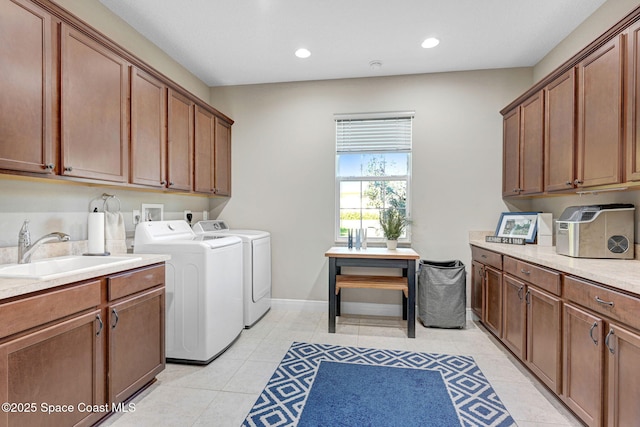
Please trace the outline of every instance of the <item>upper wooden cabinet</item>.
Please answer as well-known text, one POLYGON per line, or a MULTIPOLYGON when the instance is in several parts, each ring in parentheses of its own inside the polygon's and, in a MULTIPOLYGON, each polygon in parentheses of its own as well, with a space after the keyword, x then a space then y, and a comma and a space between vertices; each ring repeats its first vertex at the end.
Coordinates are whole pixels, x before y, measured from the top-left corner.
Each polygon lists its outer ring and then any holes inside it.
POLYGON ((0 55, 0 169, 4 169, 40 173, 52 173, 55 167, 54 139, 55 123, 52 119, 52 112, 54 108, 54 88, 56 84, 57 69, 53 63, 55 27, 51 15, 27 0, 2 0, 0 6, 0 55))
POLYGON ((575 165, 576 161, 575 150, 575 116, 575 69, 572 68, 544 88, 545 98, 545 125, 544 190, 550 192, 569 189, 573 188, 576 177, 575 165))
POLYGON ((166 136, 166 87, 162 82, 135 67, 131 67, 130 77, 131 85, 131 109, 130 113, 131 127, 131 183, 147 185, 154 187, 165 187, 167 183, 166 174, 167 143, 166 136))
POLYGON ((62 23, 61 56, 61 143, 62 175, 120 182, 128 182, 129 137, 128 132, 128 64, 124 59, 91 38, 62 23))
POLYGON ((195 106, 195 148, 194 171, 195 178, 194 181, 194 191, 213 194, 215 191, 214 166, 215 120, 215 116, 207 110, 197 105, 195 106))
POLYGON ((544 105, 543 101, 544 93, 540 91, 506 114, 503 123, 504 134, 503 147, 503 196, 523 195, 541 193, 543 189, 543 165, 544 105))
POLYGON ((640 99, 640 23, 636 23, 627 30, 627 79, 625 97, 625 101, 627 114, 626 121, 627 138, 626 143, 626 181, 636 181, 640 180, 640 109, 639 105, 640 99))
POLYGON ((587 187, 599 185, 614 184, 621 182, 621 158, 623 143, 623 79, 624 63, 623 34, 607 43, 579 63, 577 67, 578 85, 578 157, 576 185, 587 187))
POLYGON ((214 163, 214 172, 215 194, 222 196, 231 196, 231 124, 216 116, 215 123, 214 163))
POLYGON ((168 93, 168 119, 167 123, 168 131, 168 174, 167 176, 169 188, 188 191, 192 190, 193 184, 193 164, 194 140, 193 136, 194 110, 194 103, 184 96, 169 88, 168 93))

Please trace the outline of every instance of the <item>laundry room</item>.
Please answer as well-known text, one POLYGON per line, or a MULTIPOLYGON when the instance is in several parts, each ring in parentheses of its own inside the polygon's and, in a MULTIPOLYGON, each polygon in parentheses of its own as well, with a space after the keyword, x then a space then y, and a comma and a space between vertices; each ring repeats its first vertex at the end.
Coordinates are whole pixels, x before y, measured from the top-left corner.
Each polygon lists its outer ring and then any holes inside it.
MULTIPOLYGON (((519 50, 498 33, 499 45, 471 49, 449 31, 437 47, 393 48, 380 58, 347 44, 351 57, 328 60, 347 41, 290 4, 302 20, 267 48, 261 35, 276 24, 261 27, 261 12, 275 19, 276 2, 262 1, 249 10, 233 2, 213 2, 228 15, 242 10, 253 28, 228 36, 254 53, 251 64, 227 49, 191 57, 179 48, 220 47, 174 26, 183 2, 100 0, 0 0, 0 38, 9 27, 22 49, 0 48, 0 92, 13 103, 0 99, 0 351, 0 385, 24 383, 24 387, 0 387, 0 401, 27 400, 42 382, 70 390, 57 404, 74 403, 74 415, 55 407, 56 425, 297 425, 334 425, 345 420, 312 399, 313 393, 332 394, 331 378, 350 378, 350 390, 381 388, 408 397, 419 394, 384 372, 380 388, 375 375, 331 372, 323 386, 320 363, 309 354, 340 358, 346 352, 374 367, 383 367, 362 349, 377 349, 381 357, 416 360, 415 354, 444 354, 486 376, 480 386, 497 401, 473 395, 467 397, 496 416, 491 422, 451 401, 456 385, 444 379, 437 411, 443 424, 496 425, 609 425, 607 417, 640 417, 636 409, 614 409, 605 368, 613 368, 612 342, 627 338, 635 361, 640 355, 640 324, 631 315, 640 304, 638 273, 640 178, 636 142, 630 128, 640 90, 631 96, 631 61, 620 59, 619 104, 617 121, 598 120, 601 126, 615 123, 618 150, 594 150, 591 163, 577 164, 585 156, 577 141, 591 128, 578 120, 585 97, 578 90, 589 55, 611 42, 619 58, 640 52, 640 8, 638 0, 568 0, 569 11, 550 0, 509 30, 529 37, 519 50), (587 405, 571 392, 571 343, 563 334, 537 345, 558 358, 536 365, 527 329, 515 338, 525 349, 509 342, 507 309, 493 325, 486 291, 492 271, 500 282, 497 300, 540 301, 552 305, 558 332, 575 316, 597 347, 598 388, 587 405), (528 162, 520 152, 509 160, 505 151, 511 113, 518 110, 516 135, 524 140, 527 106, 534 105, 543 130, 550 88, 566 74, 572 83, 572 176, 554 189, 546 185, 548 133, 540 132, 538 189, 525 188, 528 162), (567 212, 617 209, 634 210, 625 228, 624 259, 595 259, 576 270, 580 255, 556 253, 556 222, 567 212), (461 328, 426 325, 420 315, 420 268, 427 262, 453 262, 462 269, 461 328), (498 234, 503 214, 546 214, 550 246, 542 250, 542 238, 499 244, 488 241, 498 234), (314 370, 296 404, 275 399, 265 410, 256 402, 278 391, 269 388, 275 377, 298 383, 285 372, 291 359, 314 370), (26 363, 32 344, 56 356, 54 365, 26 363), (389 211, 401 215, 398 233, 390 238, 383 223, 389 211), (586 185, 581 175, 591 167, 614 180, 586 185), (363 122, 367 132, 395 135, 383 143, 356 134, 363 122), (441 49, 461 45, 450 67, 441 49), (302 37, 305 26, 321 35, 314 44, 302 37), (516 163, 517 183, 507 190, 505 180, 516 163), (603 288, 594 305, 579 299, 603 288), (70 331, 78 334, 77 342, 56 341, 70 331), (553 32, 540 25, 562 15, 553 32), (552 251, 552 261, 528 251, 552 251), (306 58, 293 55, 301 47, 310 49, 306 58), (37 313, 50 297, 53 309, 37 313), (75 388, 74 368, 85 385, 75 388), (77 401, 94 409, 80 414, 77 401), (137 326, 117 335, 134 318, 137 326), (539 287, 528 272, 543 276, 539 287), (168 41, 161 33, 163 26, 172 30, 168 41), (36 85, 15 84, 27 78, 36 85)), ((455 14, 452 26, 473 28, 480 13, 499 28, 520 19, 508 0, 497 0, 482 8, 473 0, 455 14)), ((381 0, 356 11, 371 8, 374 27, 402 29, 406 18, 381 0)), ((37 421, 21 424, 23 414, 0 414, 0 425, 38 425, 51 415, 39 410, 37 421)), ((617 387, 637 392, 638 368, 627 368, 617 387)), ((214 13, 184 19, 209 29, 226 21, 214 13)), ((309 9, 347 29, 352 22, 312 4, 309 9)), ((57 395, 54 386, 43 389, 37 405, 57 395)), ((398 423, 413 425, 406 411, 393 412, 398 423)), ((382 46, 384 40, 353 37, 353 42, 382 46)), ((407 2, 431 20, 421 0, 407 2)), ((416 38, 439 35, 424 27, 416 38)), ((447 362, 433 359, 437 371, 447 362)), ((389 398, 377 396, 374 407, 389 398)))

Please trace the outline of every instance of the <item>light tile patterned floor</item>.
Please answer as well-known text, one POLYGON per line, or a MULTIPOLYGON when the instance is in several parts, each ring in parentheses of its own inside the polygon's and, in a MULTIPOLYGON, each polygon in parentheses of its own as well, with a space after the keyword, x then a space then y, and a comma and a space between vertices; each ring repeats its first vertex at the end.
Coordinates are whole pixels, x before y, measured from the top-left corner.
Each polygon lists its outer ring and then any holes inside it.
POLYGON ((465 330, 426 329, 416 322, 416 339, 407 339, 405 323, 395 318, 356 316, 339 316, 335 335, 327 333, 327 313, 276 310, 272 309, 260 322, 250 329, 243 331, 239 339, 222 355, 207 366, 168 364, 166 370, 158 376, 158 381, 134 399, 136 412, 117 414, 107 419, 103 426, 157 427, 161 426, 182 427, 192 426, 239 427, 292 342, 296 341, 465 355, 472 356, 520 427, 535 427, 581 426, 579 422, 505 350, 497 344, 492 336, 473 322, 468 322, 465 330))

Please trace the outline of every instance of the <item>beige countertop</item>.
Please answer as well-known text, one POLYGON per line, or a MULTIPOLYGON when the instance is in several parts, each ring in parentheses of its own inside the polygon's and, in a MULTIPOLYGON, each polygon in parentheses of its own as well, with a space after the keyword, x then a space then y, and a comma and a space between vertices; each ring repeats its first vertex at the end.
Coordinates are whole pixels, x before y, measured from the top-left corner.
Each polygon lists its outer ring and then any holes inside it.
POLYGON ((115 265, 106 265, 94 268, 93 270, 79 273, 71 273, 64 276, 49 280, 0 278, 0 300, 60 286, 71 283, 90 279, 123 271, 128 270, 166 261, 170 259, 170 255, 158 254, 118 254, 118 257, 130 257, 132 261, 115 265))
POLYGON ((469 240, 470 244, 476 246, 566 273, 606 285, 612 288, 617 289, 640 296, 640 261, 634 260, 575 258, 556 254, 556 248, 540 246, 534 244, 520 245, 515 245, 485 242, 483 234, 471 232, 469 240))

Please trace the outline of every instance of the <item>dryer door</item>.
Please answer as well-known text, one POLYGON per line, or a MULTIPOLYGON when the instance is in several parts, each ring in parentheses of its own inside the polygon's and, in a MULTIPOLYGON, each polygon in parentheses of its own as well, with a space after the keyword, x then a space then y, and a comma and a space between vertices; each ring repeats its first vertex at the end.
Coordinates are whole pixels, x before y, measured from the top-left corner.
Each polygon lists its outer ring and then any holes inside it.
POLYGON ((271 291, 271 259, 270 236, 260 239, 252 240, 252 301, 256 302, 265 297, 270 297, 271 291))

